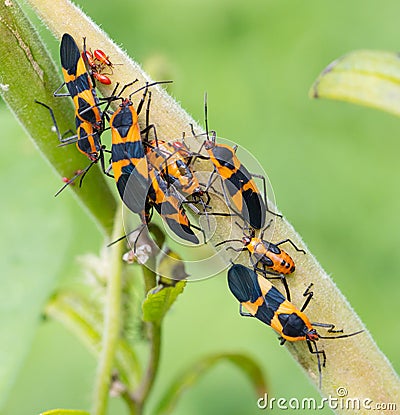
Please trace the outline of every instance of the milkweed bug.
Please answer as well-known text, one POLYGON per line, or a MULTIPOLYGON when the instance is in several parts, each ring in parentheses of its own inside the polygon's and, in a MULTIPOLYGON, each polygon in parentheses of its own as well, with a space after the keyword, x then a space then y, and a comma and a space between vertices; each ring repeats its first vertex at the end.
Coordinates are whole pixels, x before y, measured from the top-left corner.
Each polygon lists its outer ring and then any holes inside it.
POLYGON ((155 171, 151 165, 148 165, 148 171, 149 187, 143 210, 138 212, 142 222, 142 228, 138 231, 137 229, 110 243, 108 247, 124 239, 134 232, 138 232, 135 242, 133 244, 133 251, 136 252, 136 242, 139 238, 146 225, 150 223, 153 213, 153 207, 170 229, 179 237, 195 244, 199 243, 198 239, 191 228, 194 228, 202 232, 203 230, 190 223, 185 211, 181 205, 180 199, 173 187, 168 187, 168 184, 164 181, 159 172, 155 171))
POLYGON ((83 38, 83 48, 82 57, 85 62, 88 66, 91 74, 96 80, 103 84, 107 85, 111 85, 111 79, 106 75, 111 75, 113 66, 114 66, 107 56, 102 50, 98 49, 94 50, 94 52, 88 51, 86 48, 86 38, 83 38), (111 70, 111 73, 104 73, 104 70, 106 67, 111 70))
POLYGON ((82 121, 79 117, 75 117, 76 134, 64 139, 59 130, 57 122, 52 108, 46 104, 35 100, 36 103, 39 104, 48 109, 52 119, 55 130, 61 146, 68 145, 74 143, 76 143, 77 148, 80 152, 88 157, 92 161, 97 160, 102 149, 99 132, 93 128, 93 125, 87 122, 82 121))
POLYGON ((98 60, 101 64, 110 67, 108 68, 112 68, 113 66, 112 62, 110 61, 108 56, 101 50, 100 49, 96 49, 93 53, 94 58, 98 60))
MULTIPOLYGON (((240 161, 236 155, 236 148, 225 144, 217 144, 215 131, 209 136, 207 113, 207 102, 205 98, 205 122, 207 139, 203 143, 199 150, 199 154, 204 146, 214 167, 214 172, 217 172, 222 181, 222 187, 226 201, 229 201, 225 194, 225 189, 229 194, 235 207, 240 212, 240 216, 255 229, 261 229, 265 222, 265 211, 280 217, 282 216, 268 209, 266 194, 266 186, 265 177, 260 175, 250 173, 240 161), (253 179, 253 177, 259 177, 263 182, 265 203, 253 179)), ((212 173, 207 188, 211 185, 213 175, 212 173)), ((191 125, 193 135, 196 136, 191 125)))
MULTIPOLYGON (((285 276, 294 272, 295 270, 295 263, 291 256, 279 247, 281 244, 289 243, 299 252, 306 254, 305 250, 300 249, 289 239, 285 239, 277 243, 274 243, 264 240, 264 234, 271 224, 272 219, 262 231, 259 238, 255 236, 255 230, 251 229, 248 235, 244 234, 242 239, 233 239, 222 241, 215 245, 217 247, 230 242, 239 242, 243 244, 242 248, 237 249, 230 246, 226 250, 232 250, 236 252, 248 251, 251 264, 254 270, 260 272, 266 277, 266 274, 272 275, 276 275, 280 274, 280 278, 285 288, 287 298, 290 302, 290 292, 288 288, 285 276)), ((273 279, 271 276, 266 278, 273 279)))
POLYGON ((320 339, 334 339, 351 337, 361 333, 363 330, 348 334, 330 337, 321 335, 316 331, 315 327, 322 327, 328 329, 328 333, 342 333, 344 330, 335 330, 335 325, 323 323, 311 323, 307 316, 303 312, 311 300, 313 293, 310 289, 312 285, 311 283, 304 293, 305 301, 300 310, 290 302, 266 279, 258 275, 251 269, 239 264, 233 264, 228 272, 228 286, 232 293, 240 303, 240 314, 244 316, 254 317, 273 328, 280 336, 280 343, 281 345, 288 341, 292 342, 301 341, 306 341, 309 351, 317 356, 319 377, 319 385, 321 388, 322 375, 320 355, 323 358, 322 367, 325 367, 326 361, 326 355, 324 350, 319 350, 316 343, 320 339), (242 308, 248 311, 243 312, 242 308))
POLYGON ((159 214, 173 232, 182 239, 198 244, 199 240, 192 230, 192 227, 196 229, 201 230, 195 226, 190 224, 189 220, 183 208, 180 203, 178 196, 171 187, 169 188, 167 183, 162 179, 161 175, 150 166, 149 169, 150 187, 148 193, 147 209, 145 211, 145 222, 148 223, 152 216, 149 217, 149 207, 154 207, 159 214))
POLYGON ((101 131, 103 130, 103 115, 99 107, 100 102, 98 98, 92 81, 78 47, 74 39, 68 33, 64 33, 60 47, 60 57, 64 82, 54 93, 55 97, 69 96, 72 98, 75 106, 76 115, 80 120, 92 124, 95 129, 101 131), (65 84, 69 94, 58 93, 65 84))
MULTIPOLYGON (((138 115, 141 111, 147 95, 149 87, 162 82, 147 84, 132 93, 126 98, 119 97, 126 88, 132 85, 135 81, 124 86, 117 96, 109 98, 110 102, 118 99, 122 101, 120 105, 110 118, 112 141, 111 153, 112 167, 119 195, 129 209, 135 213, 139 213, 143 223, 147 224, 151 219, 151 208, 154 207, 173 232, 181 238, 197 244, 199 243, 198 239, 191 229, 186 213, 180 205, 177 195, 172 193, 167 184, 157 172, 148 163, 145 155, 144 148, 141 138, 141 134, 147 133, 152 127, 155 131, 155 126, 148 124, 148 116, 149 108, 147 108, 146 126, 141 132, 138 123, 138 115), (143 96, 136 110, 131 100, 132 95, 144 89, 143 96)), ((118 88, 118 84, 114 91, 118 88)))
MULTIPOLYGON (((136 110, 135 109, 131 100, 131 96, 143 88, 138 89, 132 93, 126 99, 119 97, 125 89, 138 81, 136 80, 131 83, 124 86, 121 90, 118 97, 110 97, 110 101, 120 99, 121 103, 118 108, 112 115, 110 119, 111 137, 112 137, 111 158, 113 172, 119 194, 121 198, 130 210, 137 214, 144 210, 148 191, 150 186, 148 165, 141 137, 141 133, 138 121, 138 116, 143 106, 148 90, 148 85, 146 85, 143 96, 136 110)), ((151 126, 146 126, 147 131, 151 126)), ((114 91, 118 88, 118 83, 114 91)))
POLYGON ((198 203, 202 204, 205 211, 210 199, 207 191, 203 190, 196 176, 190 167, 191 152, 184 143, 176 140, 170 142, 159 140, 153 140, 146 144, 147 150, 147 158, 149 162, 156 170, 160 172, 165 181, 180 191, 186 196, 190 196, 193 203, 198 203), (206 199, 202 200, 205 195, 206 199))
POLYGON ((85 63, 92 69, 96 69, 96 64, 93 55, 90 51, 86 50, 85 39, 87 38, 82 38, 84 39, 84 43, 83 50, 81 55, 85 63))
POLYGON ((98 81, 103 84, 106 85, 110 85, 111 83, 111 81, 109 77, 105 75, 98 72, 92 72, 93 77, 98 81))
POLYGON ((57 122, 52 108, 46 104, 35 100, 36 103, 41 105, 46 108, 50 113, 57 136, 62 146, 70 144, 75 142, 77 148, 82 154, 86 155, 91 162, 87 167, 81 170, 78 170, 73 178, 67 180, 63 180, 66 184, 54 195, 56 196, 79 177, 80 177, 80 186, 84 177, 93 165, 100 161, 102 171, 107 175, 111 175, 105 170, 104 159, 104 155, 105 147, 101 144, 100 137, 100 133, 94 129, 93 125, 87 122, 82 121, 79 117, 75 116, 76 131, 78 132, 74 135, 66 138, 63 138, 59 130, 57 122))

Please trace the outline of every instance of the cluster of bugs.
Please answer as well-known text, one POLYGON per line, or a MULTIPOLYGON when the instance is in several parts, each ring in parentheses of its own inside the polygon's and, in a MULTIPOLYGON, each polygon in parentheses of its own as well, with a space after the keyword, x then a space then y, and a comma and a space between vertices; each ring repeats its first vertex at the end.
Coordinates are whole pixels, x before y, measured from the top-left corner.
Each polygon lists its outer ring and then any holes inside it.
POLYGON ((243 226, 236 222, 243 232, 242 239, 226 239, 215 246, 230 244, 225 250, 249 253, 249 266, 232 263, 228 271, 228 287, 240 304, 240 315, 253 317, 270 326, 279 334, 281 342, 305 341, 311 353, 317 356, 319 380, 321 386, 322 369, 327 361, 324 349, 318 349, 316 342, 320 339, 335 339, 353 336, 361 332, 331 336, 321 336, 314 327, 326 328, 329 333, 343 333, 332 324, 311 322, 304 312, 313 295, 311 283, 304 293, 305 301, 301 308, 297 308, 292 302, 286 277, 295 271, 295 263, 291 256, 281 248, 283 244, 290 244, 297 253, 307 254, 288 239, 273 243, 264 239, 266 229, 282 216, 269 209, 267 202, 265 178, 249 172, 236 155, 236 147, 217 143, 215 132, 208 130, 207 109, 205 104, 206 135, 196 135, 192 128, 193 137, 204 138, 198 150, 194 152, 187 146, 183 137, 179 140, 158 140, 155 126, 150 122, 151 87, 162 82, 147 83, 129 93, 125 93, 136 85, 137 79, 121 87, 117 83, 110 97, 98 98, 96 91, 96 81, 108 85, 112 83, 113 65, 107 55, 100 49, 88 51, 84 40, 82 53, 72 36, 66 33, 61 37, 60 56, 64 83, 54 93, 55 97, 66 96, 72 98, 75 109, 76 133, 68 137, 61 135, 51 107, 38 101, 50 112, 61 146, 75 143, 78 150, 89 158, 90 164, 65 182, 59 192, 79 178, 81 184, 84 177, 95 163, 100 163, 103 173, 113 178, 122 201, 133 212, 138 214, 144 227, 151 221, 154 208, 172 232, 180 238, 194 244, 199 244, 199 239, 194 230, 205 233, 190 221, 184 206, 201 215, 224 215, 235 216, 243 222, 243 226), (216 179, 220 181, 223 196, 231 213, 214 213, 209 205, 211 198, 209 192, 216 179), (200 183, 194 167, 197 159, 206 160, 211 163, 212 170, 207 183, 200 183), (107 122, 111 131, 111 148, 107 149, 101 142, 101 135, 106 129, 107 122), (269 279, 280 279, 284 285, 285 295, 272 285, 269 279), (139 124, 138 117, 144 108, 146 112, 144 129, 139 124), (142 96, 136 109, 131 97, 139 92, 142 96), (259 191, 255 181, 255 176, 263 181, 263 194, 259 191), (115 111, 110 111, 111 103, 120 103, 115 111), (267 213, 274 217, 265 227, 267 213), (106 166, 106 153, 110 158, 110 164, 106 166), (65 85, 68 93, 59 93, 65 85), (241 243, 240 247, 233 247, 233 243, 241 243))

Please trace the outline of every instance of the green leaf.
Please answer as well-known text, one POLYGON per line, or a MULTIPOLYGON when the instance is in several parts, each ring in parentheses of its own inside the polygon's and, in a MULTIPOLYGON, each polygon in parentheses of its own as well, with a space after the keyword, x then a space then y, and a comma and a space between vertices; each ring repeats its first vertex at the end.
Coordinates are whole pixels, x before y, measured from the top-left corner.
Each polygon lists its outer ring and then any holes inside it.
POLYGON ((170 308, 177 298, 183 291, 187 281, 179 281, 175 286, 162 288, 161 290, 157 290, 148 293, 147 297, 143 303, 142 310, 143 308, 143 320, 149 322, 160 323, 170 308))
POLYGON ((310 90, 310 95, 315 98, 325 98, 346 101, 358 104, 372 107, 392 113, 396 115, 400 115, 400 56, 396 53, 382 51, 361 50, 350 53, 334 61, 324 69, 310 90))
MULTIPOLYGON (((74 333, 86 346, 91 352, 98 356, 100 352, 102 337, 103 322, 102 311, 98 309, 97 305, 89 301, 82 296, 76 293, 64 292, 59 292, 49 301, 45 309, 45 315, 58 321, 74 333)), ((131 390, 137 385, 141 370, 140 364, 132 347, 125 339, 120 338, 117 345, 115 365, 120 377, 120 380, 131 390)))
POLYGON ((174 380, 163 396, 155 410, 155 415, 163 415, 171 413, 177 404, 179 399, 187 389, 195 384, 204 373, 220 362, 225 361, 233 364, 245 374, 254 387, 256 395, 261 396, 267 391, 267 387, 264 378, 263 374, 258 364, 251 358, 245 355, 238 353, 223 353, 204 357, 182 373, 174 380))
MULTIPOLYGON (((15 1, 0 3, 0 80, 1 86, 0 93, 43 155, 62 177, 72 177, 77 170, 84 168, 91 162, 72 145, 59 148, 56 134, 52 130, 53 124, 48 110, 34 102, 35 99, 52 107, 61 132, 69 130, 74 131, 74 113, 71 98, 54 98, 53 93, 62 83, 60 65, 55 65, 37 33, 15 1)), ((83 187, 71 186, 80 201, 86 208, 99 225, 104 234, 108 235, 111 231, 116 206, 114 197, 109 188, 104 175, 94 168, 86 175, 83 187)), ((60 188, 62 183, 60 179, 60 188)))
POLYGON ((38 415, 90 415, 89 412, 84 411, 80 410, 76 410, 60 409, 56 409, 48 411, 47 411, 40 414, 38 415))

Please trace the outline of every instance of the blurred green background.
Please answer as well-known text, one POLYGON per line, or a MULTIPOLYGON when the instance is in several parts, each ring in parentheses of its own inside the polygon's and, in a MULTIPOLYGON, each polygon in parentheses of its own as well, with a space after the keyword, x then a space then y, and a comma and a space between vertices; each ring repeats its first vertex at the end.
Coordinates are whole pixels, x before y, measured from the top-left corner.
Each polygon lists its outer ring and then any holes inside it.
MULTIPOLYGON (((400 368, 398 337, 400 326, 397 310, 400 288, 400 257, 396 250, 400 243, 399 150, 400 120, 392 115, 343 103, 308 99, 308 90, 322 69, 336 58, 352 50, 363 48, 397 51, 400 45, 399 2, 386 0, 383 4, 358 0, 329 2, 311 0, 306 2, 253 0, 225 0, 113 1, 78 2, 89 15, 157 79, 165 78, 163 64, 167 69, 167 78, 174 78, 173 94, 186 110, 202 123, 204 90, 208 93, 210 126, 221 136, 237 142, 256 156, 270 176, 279 208, 293 225, 351 303, 398 372, 400 368)), ((1 225, 2 279, 14 289, 22 275, 32 277, 20 301, 27 301, 37 286, 35 282, 55 272, 62 278, 80 278, 75 254, 98 251, 102 241, 99 233, 67 190, 55 200, 53 195, 61 183, 37 151, 2 102, 0 108, 3 147, 0 153, 1 225)), ((155 402, 174 376, 196 358, 209 352, 241 350, 260 360, 267 377, 272 397, 313 397, 318 395, 288 353, 279 345, 274 333, 257 322, 239 317, 237 305, 226 286, 224 275, 206 281, 190 283, 166 319, 161 367, 151 402, 155 402)), ((29 352, 2 413, 7 414, 35 414, 54 407, 89 408, 96 360, 64 328, 51 321, 39 326, 29 352)), ((175 414, 257 414, 256 398, 247 381, 238 371, 227 364, 222 364, 205 376, 200 383, 186 393, 176 410, 175 414)), ((123 405, 114 399, 111 413, 124 414, 123 405)), ((57 60, 57 44, 42 27, 57 60)), ((0 309, 18 317, 18 309, 11 310, 3 300, 0 309)), ((33 334, 36 327, 26 326, 27 338, 33 334)), ((23 347, 17 339, 14 347, 23 347)))

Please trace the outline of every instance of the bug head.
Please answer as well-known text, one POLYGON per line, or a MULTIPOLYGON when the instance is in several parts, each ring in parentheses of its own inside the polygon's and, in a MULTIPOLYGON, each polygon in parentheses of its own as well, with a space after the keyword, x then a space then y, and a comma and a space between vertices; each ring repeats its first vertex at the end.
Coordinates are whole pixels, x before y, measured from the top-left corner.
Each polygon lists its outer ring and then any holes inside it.
POLYGON ((315 328, 312 329, 307 331, 306 335, 306 339, 311 341, 315 341, 319 340, 320 337, 315 328))
POLYGON ((190 157, 191 155, 191 153, 189 149, 186 144, 182 141, 174 141, 171 143, 176 152, 183 157, 190 157))
POLYGON ((204 148, 207 150, 209 150, 215 147, 215 142, 211 140, 208 139, 204 141, 204 148))

